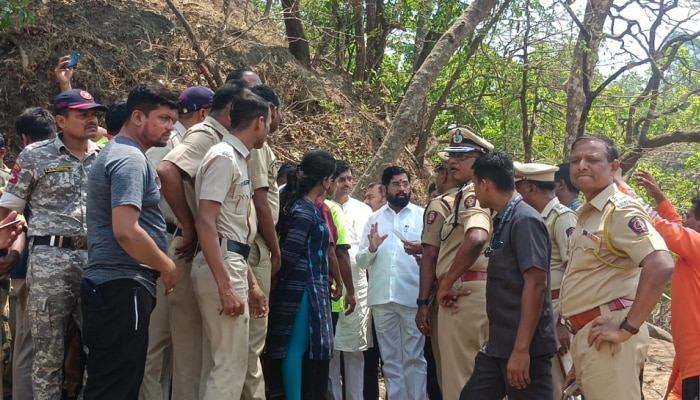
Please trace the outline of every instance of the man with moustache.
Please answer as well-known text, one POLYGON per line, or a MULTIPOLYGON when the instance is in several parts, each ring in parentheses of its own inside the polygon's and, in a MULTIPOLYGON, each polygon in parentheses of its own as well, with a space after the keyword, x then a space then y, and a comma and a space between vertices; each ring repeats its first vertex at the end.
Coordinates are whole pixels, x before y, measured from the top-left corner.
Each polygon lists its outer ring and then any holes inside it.
MULTIPOLYGON (((0 200, 0 220, 13 210, 22 213, 28 204, 32 212, 28 227, 30 254, 27 277, 29 289, 27 306, 34 346, 32 382, 35 398, 61 400, 66 333, 69 319, 73 318, 80 326, 81 320, 78 305, 80 283, 87 260, 87 239, 86 202, 89 173, 98 154, 98 146, 90 140, 97 135, 97 111, 106 111, 106 107, 96 103, 89 92, 78 89, 61 92, 54 100, 56 122, 61 131, 57 138, 32 144, 26 147, 17 158, 5 193, 0 200)), ((18 261, 24 246, 24 240, 16 240, 6 256, 18 261)))
POLYGON ((159 206, 160 194, 155 171, 144 153, 151 147, 161 147, 166 145, 177 118, 177 95, 158 83, 148 82, 136 85, 129 94, 126 105, 128 117, 116 138, 107 144, 95 162, 88 181, 87 216, 89 232, 89 260, 81 286, 81 304, 84 317, 83 334, 84 344, 87 349, 87 381, 84 393, 85 400, 102 399, 137 399, 143 376, 147 352, 150 317, 156 301, 156 282, 159 277, 163 279, 166 296, 172 292, 177 282, 176 264, 166 255, 167 245, 166 223, 159 206))
POLYGON ((619 191, 613 182, 613 176, 620 167, 617 150, 613 142, 608 137, 584 135, 572 143, 570 162, 572 183, 584 194, 586 201, 580 208, 578 222, 571 236, 569 265, 564 275, 560 295, 560 310, 574 336, 570 349, 574 365, 567 378, 567 382, 575 378, 587 399, 639 399, 641 395, 639 375, 645 361, 649 338, 645 322, 661 296, 673 272, 673 261, 661 236, 655 229, 647 213, 637 201, 619 191))
POLYGON ((388 203, 377 210, 367 222, 356 259, 358 267, 369 270, 368 303, 373 313, 381 355, 384 362, 384 371, 388 398, 416 400, 425 398, 426 382, 426 362, 423 356, 424 337, 413 322, 417 309, 415 300, 419 291, 419 267, 413 255, 418 252, 423 224, 423 209, 410 202, 411 194, 410 174, 403 168, 391 165, 382 172, 382 184, 386 191, 388 203))
MULTIPOLYGON (((467 128, 459 127, 451 131, 451 143, 446 149, 451 177, 463 187, 454 195, 451 212, 444 220, 440 234, 441 244, 437 261, 436 272, 438 284, 437 300, 440 305, 437 318, 439 348, 441 368, 441 388, 445 399, 456 399, 472 373, 477 352, 483 347, 488 336, 488 321, 486 313, 486 275, 487 261, 482 252, 491 234, 491 220, 490 211, 480 205, 474 192, 473 177, 473 166, 476 161, 493 150, 494 146, 467 128)), ((416 302, 425 304, 428 298, 419 298, 416 302)))

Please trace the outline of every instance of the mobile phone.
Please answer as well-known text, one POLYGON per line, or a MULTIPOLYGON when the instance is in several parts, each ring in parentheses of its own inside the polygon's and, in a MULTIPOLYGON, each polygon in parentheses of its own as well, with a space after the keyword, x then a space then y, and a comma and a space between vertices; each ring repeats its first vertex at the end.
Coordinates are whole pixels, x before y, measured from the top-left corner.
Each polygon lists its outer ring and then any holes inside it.
POLYGON ((77 65, 79 58, 80 60, 81 55, 80 53, 75 53, 70 56, 69 60, 63 67, 63 69, 73 68, 77 65))
POLYGON ((14 226, 22 222, 22 220, 21 219, 17 219, 15 220, 5 224, 0 225, 0 230, 3 229, 14 226))

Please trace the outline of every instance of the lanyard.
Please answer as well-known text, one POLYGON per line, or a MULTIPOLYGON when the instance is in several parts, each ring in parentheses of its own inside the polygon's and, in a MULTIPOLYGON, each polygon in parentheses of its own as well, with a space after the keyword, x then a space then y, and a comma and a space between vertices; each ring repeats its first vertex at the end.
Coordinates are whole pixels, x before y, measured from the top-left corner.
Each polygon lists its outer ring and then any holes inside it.
POLYGON ((495 231, 491 238, 489 245, 484 253, 485 257, 489 257, 494 250, 502 248, 504 244, 503 241, 499 240, 501 234, 504 228, 505 223, 509 218, 512 213, 515 206, 522 200, 522 196, 519 194, 510 200, 505 209, 503 213, 499 219, 499 222, 495 231))

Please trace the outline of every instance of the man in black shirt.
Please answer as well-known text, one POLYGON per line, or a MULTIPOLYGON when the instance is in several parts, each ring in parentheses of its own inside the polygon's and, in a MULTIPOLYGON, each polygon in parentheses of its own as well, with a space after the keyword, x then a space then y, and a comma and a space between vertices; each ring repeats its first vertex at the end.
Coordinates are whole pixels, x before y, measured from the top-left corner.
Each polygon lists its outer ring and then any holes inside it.
POLYGON ((506 394, 510 400, 527 399, 552 399, 551 357, 557 349, 552 312, 549 282, 549 269, 551 253, 551 240, 546 226, 538 212, 524 202, 515 190, 513 162, 504 152, 492 152, 481 157, 474 164, 474 174, 475 193, 481 206, 495 210, 498 214, 494 222, 494 232, 485 254, 488 258, 486 297, 489 323, 489 339, 484 349, 477 355, 474 373, 461 392, 460 399, 501 400, 506 394))

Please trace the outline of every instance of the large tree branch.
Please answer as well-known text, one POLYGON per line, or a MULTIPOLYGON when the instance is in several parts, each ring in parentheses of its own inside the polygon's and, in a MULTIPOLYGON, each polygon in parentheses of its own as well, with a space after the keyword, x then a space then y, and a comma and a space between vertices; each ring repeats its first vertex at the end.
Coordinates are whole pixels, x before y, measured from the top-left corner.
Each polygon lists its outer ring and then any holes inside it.
POLYGON ((654 136, 641 142, 624 154, 621 158, 621 162, 623 173, 632 168, 643 155, 650 150, 675 143, 700 143, 700 126, 689 130, 676 130, 654 136))

